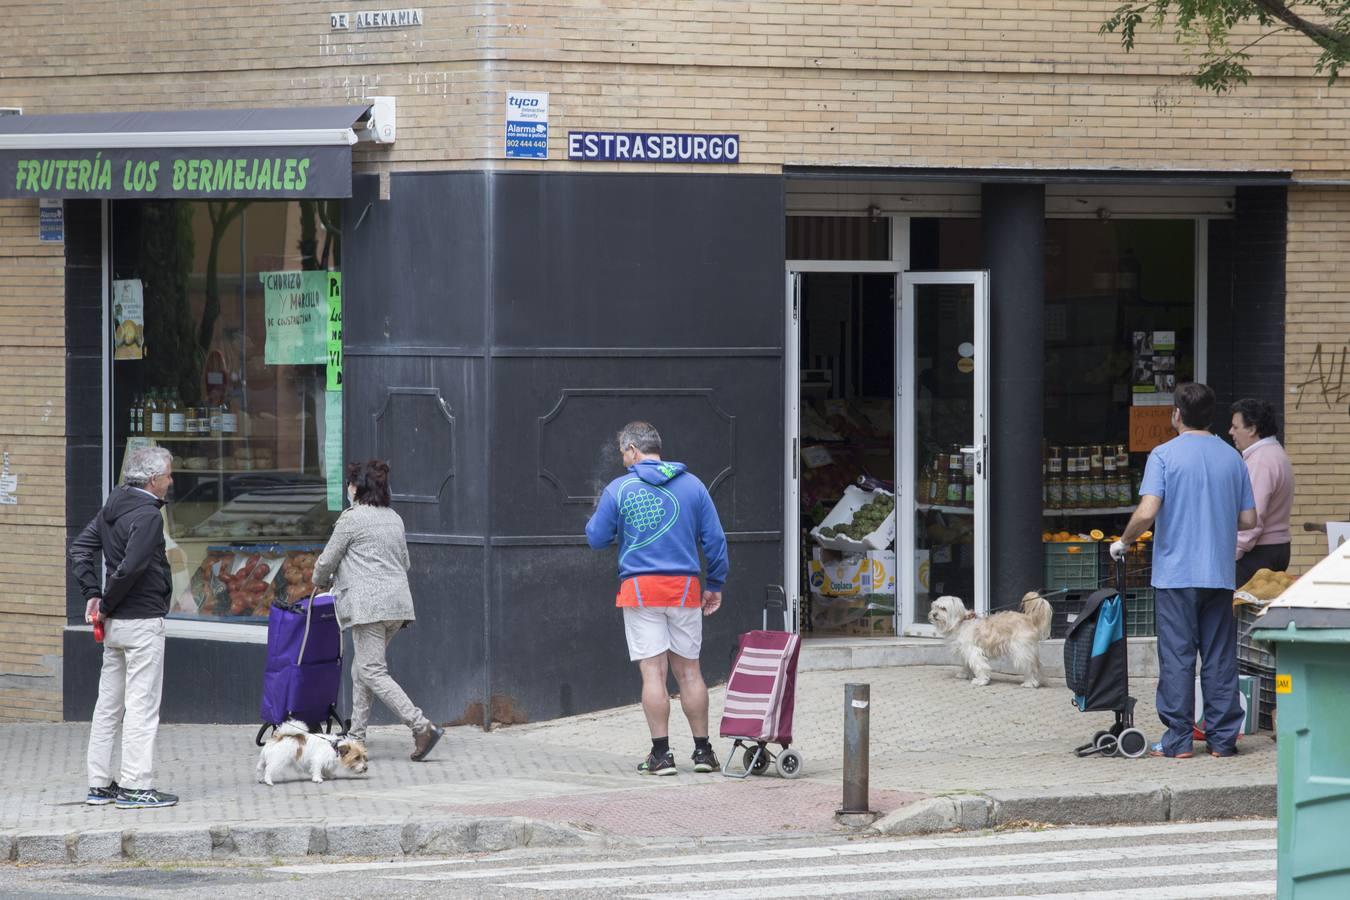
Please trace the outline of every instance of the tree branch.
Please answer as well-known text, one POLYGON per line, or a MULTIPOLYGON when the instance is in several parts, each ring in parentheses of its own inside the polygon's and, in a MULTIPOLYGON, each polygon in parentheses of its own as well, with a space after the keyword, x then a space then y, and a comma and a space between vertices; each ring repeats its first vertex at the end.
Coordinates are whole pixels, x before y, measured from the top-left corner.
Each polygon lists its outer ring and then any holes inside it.
POLYGON ((1343 34, 1327 26, 1310 21, 1295 13, 1281 0, 1252 0, 1253 4, 1293 29, 1303 34, 1328 51, 1344 51, 1350 48, 1350 35, 1343 34))

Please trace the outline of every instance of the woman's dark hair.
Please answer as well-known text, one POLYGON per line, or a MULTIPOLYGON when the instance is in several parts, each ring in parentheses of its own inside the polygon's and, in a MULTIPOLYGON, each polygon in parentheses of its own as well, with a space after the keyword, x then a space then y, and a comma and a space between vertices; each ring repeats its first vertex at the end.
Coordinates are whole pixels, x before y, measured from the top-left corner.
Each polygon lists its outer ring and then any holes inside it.
POLYGON ((346 483, 355 486, 355 502, 371 506, 388 507, 390 503, 390 492, 388 482, 389 466, 386 461, 378 459, 370 459, 364 462, 353 462, 348 464, 346 483))
POLYGON ((1246 398, 1233 403, 1230 408, 1230 413, 1241 414, 1245 426, 1255 427, 1258 437, 1264 438, 1276 435, 1279 430, 1279 423, 1273 405, 1267 401, 1253 398, 1246 398))
POLYGON ((1216 403, 1215 392, 1207 385, 1193 382, 1178 384, 1174 396, 1174 404, 1180 413, 1182 423, 1190 429, 1209 429, 1213 425, 1216 403))

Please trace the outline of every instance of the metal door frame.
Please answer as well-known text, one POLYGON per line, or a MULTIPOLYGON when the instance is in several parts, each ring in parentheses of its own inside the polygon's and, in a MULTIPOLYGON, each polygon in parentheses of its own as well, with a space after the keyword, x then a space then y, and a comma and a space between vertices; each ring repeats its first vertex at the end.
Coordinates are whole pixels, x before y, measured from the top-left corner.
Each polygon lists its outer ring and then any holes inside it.
POLYGON ((915 613, 917 576, 914 553, 916 527, 912 504, 902 498, 914 497, 916 457, 914 429, 915 399, 914 344, 913 335, 915 307, 914 288, 919 285, 970 285, 973 291, 975 348, 973 445, 976 454, 975 479, 975 597, 962 599, 980 616, 989 613, 989 492, 988 473, 989 447, 989 274, 987 270, 904 272, 901 277, 901 290, 897 295, 897 382, 900 394, 896 432, 897 482, 899 527, 896 546, 900 628, 905 635, 935 635, 932 625, 912 621, 915 613))

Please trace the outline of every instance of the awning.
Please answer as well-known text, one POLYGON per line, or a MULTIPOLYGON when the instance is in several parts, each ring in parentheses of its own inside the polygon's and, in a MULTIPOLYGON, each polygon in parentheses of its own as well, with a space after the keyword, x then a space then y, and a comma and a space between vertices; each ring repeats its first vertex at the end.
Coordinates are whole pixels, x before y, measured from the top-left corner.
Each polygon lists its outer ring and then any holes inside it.
POLYGON ((365 137, 375 103, 351 106, 0 116, 0 198, 342 198, 351 196, 351 146, 365 137))

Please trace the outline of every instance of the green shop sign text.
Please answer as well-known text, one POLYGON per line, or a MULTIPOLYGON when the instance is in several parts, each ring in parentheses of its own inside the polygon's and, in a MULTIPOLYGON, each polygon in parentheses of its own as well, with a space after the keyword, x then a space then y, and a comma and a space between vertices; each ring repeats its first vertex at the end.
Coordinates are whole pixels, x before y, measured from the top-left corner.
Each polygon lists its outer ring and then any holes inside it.
MULTIPOLYGON (((174 192, 221 193, 231 191, 302 191, 306 189, 311 161, 309 157, 224 159, 202 158, 173 159, 167 172, 161 171, 161 160, 125 160, 120 175, 120 189, 131 192, 152 193, 160 187, 160 179, 165 176, 174 192)), ((14 190, 36 193, 51 191, 105 193, 113 190, 112 160, 102 159, 101 151, 94 159, 19 159, 16 163, 14 190)))

